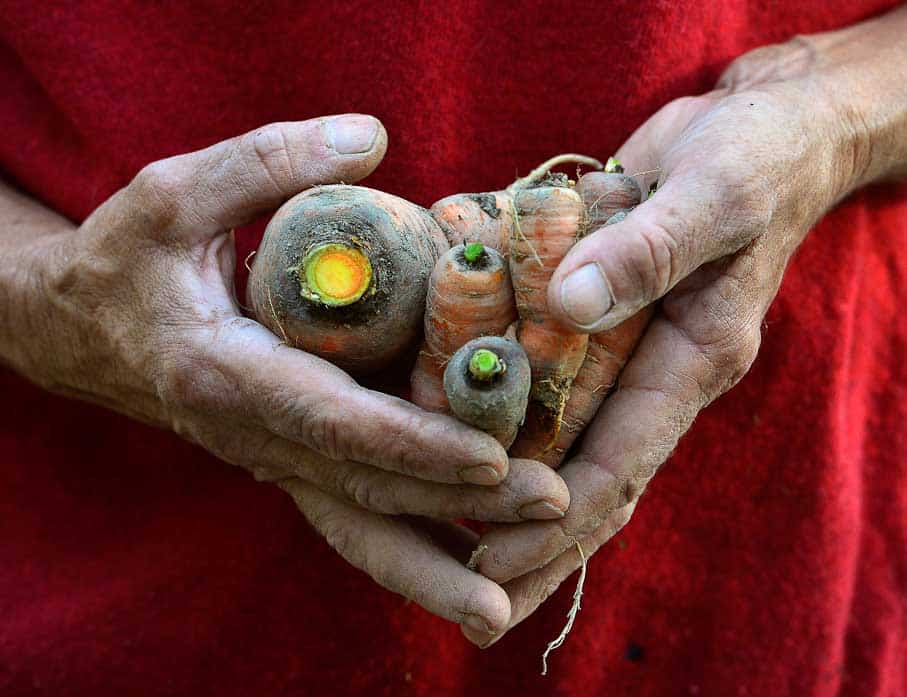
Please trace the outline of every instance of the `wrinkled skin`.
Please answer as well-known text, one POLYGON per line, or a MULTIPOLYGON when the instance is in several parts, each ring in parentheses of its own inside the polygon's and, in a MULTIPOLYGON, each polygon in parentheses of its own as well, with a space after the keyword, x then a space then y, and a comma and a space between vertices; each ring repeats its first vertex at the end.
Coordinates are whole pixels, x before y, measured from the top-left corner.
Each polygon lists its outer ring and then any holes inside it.
POLYGON ((241 315, 232 295, 233 245, 229 231, 309 186, 366 177, 382 157, 387 136, 372 118, 358 116, 344 125, 333 119, 273 125, 199 152, 152 164, 78 227, 0 184, 0 359, 41 386, 94 402, 176 431, 212 452, 286 488, 304 514, 342 555, 382 584, 459 623, 475 643, 487 646, 536 609, 578 565, 574 538, 591 554, 628 521, 646 484, 702 408, 744 375, 758 348, 760 323, 792 253, 815 220, 840 197, 861 184, 907 172, 903 93, 890 86, 907 84, 903 43, 907 13, 903 9, 875 22, 790 45, 761 49, 734 63, 713 94, 671 103, 642 126, 618 154, 631 172, 660 167, 661 190, 605 236, 592 234, 571 252, 550 284, 551 303, 568 326, 578 327, 566 312, 580 313, 584 331, 600 330, 663 297, 660 312, 625 371, 619 392, 604 404, 575 458, 560 470, 571 491, 546 467, 507 459, 499 445, 487 435, 356 385, 345 373, 312 356, 284 347, 276 336, 241 315), (470 517, 501 521, 560 517, 574 494, 568 516, 556 522, 524 522, 488 534, 479 576, 462 565, 477 539, 464 528, 415 516, 470 517), (568 272, 596 262, 607 276, 604 292, 575 291, 570 309, 561 305, 561 285, 568 272), (613 297, 612 310, 599 321, 589 309, 604 297, 613 297))
MULTIPOLYGON (((875 22, 853 28, 847 36, 821 35, 761 49, 734 61, 711 94, 672 101, 639 128, 616 154, 630 172, 659 170, 644 181, 643 192, 656 176, 659 190, 618 224, 584 238, 567 255, 549 284, 549 303, 566 326, 591 333, 611 328, 656 300, 659 310, 621 377, 620 389, 605 401, 576 455, 560 471, 571 491, 571 506, 565 519, 494 528, 480 540, 489 547, 480 562, 479 571, 502 584, 511 601, 510 629, 534 611, 580 565, 577 540, 588 557, 628 522, 646 486, 700 411, 741 379, 758 354, 763 317, 777 292, 787 263, 812 226, 830 207, 860 185, 882 178, 903 177, 907 168, 907 96, 886 86, 907 80, 907 55, 897 37, 907 30, 907 11, 901 10, 875 22), (567 276, 582 269, 574 282, 567 276)), ((505 633, 482 633, 464 627, 465 636, 480 646, 490 646, 505 633)))
POLYGON ((429 414, 402 400, 360 387, 345 373, 324 360, 286 346, 266 328, 243 316, 233 296, 234 245, 231 231, 302 190, 318 184, 362 179, 378 165, 386 149, 386 132, 371 116, 351 115, 294 123, 273 124, 201 151, 153 163, 76 227, 34 203, 0 186, 0 357, 22 374, 47 389, 91 401, 176 432, 214 454, 286 489, 313 526, 348 560, 381 583, 446 618, 484 629, 504 627, 509 617, 509 599, 495 583, 463 566, 476 535, 452 523, 427 522, 417 516, 515 521, 561 517, 569 502, 564 482, 538 462, 512 461, 494 439, 447 416, 429 414))

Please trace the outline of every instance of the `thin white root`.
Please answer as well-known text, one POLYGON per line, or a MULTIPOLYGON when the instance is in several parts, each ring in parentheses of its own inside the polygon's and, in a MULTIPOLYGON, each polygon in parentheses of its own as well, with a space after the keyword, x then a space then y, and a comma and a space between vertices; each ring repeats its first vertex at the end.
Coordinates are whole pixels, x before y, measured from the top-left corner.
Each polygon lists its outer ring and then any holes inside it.
POLYGON ((277 315, 271 295, 270 287, 266 287, 267 297, 269 303, 273 318, 281 332, 284 344, 289 346, 289 338, 284 328, 277 315))
POLYGON ((256 254, 258 250, 252 250, 247 256, 244 261, 244 265, 247 271, 250 273, 252 272, 252 267, 251 269, 250 261, 256 254))
POLYGON ((531 242, 526 238, 521 229, 518 212, 513 198, 511 196, 510 203, 512 211, 512 216, 514 224, 514 232, 525 242, 532 254, 534 259, 540 267, 544 266, 542 261, 531 242))
POLYGON ((477 568, 481 558, 487 550, 488 546, 484 544, 480 544, 472 553, 466 565, 466 568, 471 571, 475 571, 477 568))
POLYGON ((547 676, 547 658, 550 652, 560 647, 565 641, 572 628, 576 617, 581 607, 581 600, 587 569, 587 561, 578 539, 573 541, 580 555, 581 563, 580 573, 575 590, 571 607, 567 615, 567 622, 560 634, 556 639, 549 643, 542 657, 542 676, 547 676))
POLYGON ((600 170, 604 169, 604 164, 592 157, 571 153, 565 153, 551 158, 534 169, 526 176, 518 179, 505 189, 511 193, 520 189, 530 186, 545 176, 553 168, 566 163, 575 163, 588 166, 596 170, 600 170))

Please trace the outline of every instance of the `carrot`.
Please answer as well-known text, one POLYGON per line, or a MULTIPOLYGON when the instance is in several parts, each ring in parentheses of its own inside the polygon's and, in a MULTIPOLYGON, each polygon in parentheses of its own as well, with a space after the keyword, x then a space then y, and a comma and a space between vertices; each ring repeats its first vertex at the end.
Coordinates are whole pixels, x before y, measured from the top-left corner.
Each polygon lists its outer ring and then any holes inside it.
POLYGON ((547 305, 547 285, 554 271, 567 252, 583 232, 585 210, 582 200, 576 192, 556 178, 533 187, 517 190, 515 194, 515 219, 510 248, 510 266, 520 320, 517 331, 519 341, 526 351, 532 368, 532 388, 525 422, 511 450, 513 456, 534 459, 540 459, 554 444, 558 435, 571 384, 584 360, 589 336, 563 328, 550 314, 547 305))
POLYGON ((445 232, 451 245, 474 241, 503 253, 507 253, 512 227, 512 197, 506 190, 496 192, 472 194, 457 194, 441 199, 431 206, 430 211, 445 232))
POLYGON ((387 366, 418 338, 429 277, 436 260, 449 247, 443 233, 426 209, 385 193, 357 186, 332 185, 316 187, 293 197, 278 210, 267 227, 252 268, 248 288, 248 302, 257 319, 292 346, 314 353, 353 373, 362 375, 387 366))
POLYGON ((429 210, 446 234, 451 245, 472 241, 477 241, 504 254, 508 252, 513 229, 513 198, 516 192, 533 185, 544 178, 554 167, 567 163, 574 163, 601 169, 605 166, 597 160, 583 155, 569 153, 553 157, 537 167, 528 175, 518 179, 504 190, 487 193, 456 194, 439 200, 429 210))
POLYGON ((631 209, 641 202, 641 190, 636 180, 624 173, 621 164, 612 158, 609 162, 610 168, 603 172, 590 172, 580 178, 576 187, 586 205, 588 230, 592 230, 605 224, 611 216, 621 209, 631 209))
MULTIPOLYGON (((548 316, 545 289, 556 266, 585 228, 582 199, 568 187, 571 183, 562 175, 550 175, 551 168, 567 162, 580 163, 600 169, 605 167, 598 161, 581 155, 565 154, 550 159, 502 191, 478 194, 460 194, 444 198, 434 204, 430 210, 453 245, 472 238, 510 255, 511 273, 520 276, 516 294, 520 320, 517 336, 527 351, 533 370, 532 394, 526 422, 514 449, 515 455, 538 458, 554 444, 571 383, 583 360, 588 340, 586 336, 567 331, 548 316), (523 224, 520 218, 526 211, 517 212, 522 199, 532 210, 523 224), (529 230, 529 238, 522 231, 522 226, 529 230)), ((413 379, 414 399, 428 408, 438 408, 444 404, 430 380, 430 359, 422 354, 413 379)))
POLYGON ((599 408, 616 383, 619 375, 645 330, 652 315, 652 308, 648 307, 611 329, 590 336, 586 355, 582 365, 572 385, 567 403, 564 409, 561 428, 553 447, 538 459, 554 468, 559 466, 573 443, 595 416, 599 408))
POLYGON ((451 358, 444 372, 443 385, 452 410, 459 419, 491 434, 506 448, 510 446, 525 415, 530 388, 531 370, 525 351, 519 344, 502 337, 492 336, 476 338, 462 346, 451 358))
MULTIPOLYGON (((651 317, 652 310, 647 308, 616 327, 590 336, 586 357, 572 385, 568 401, 565 407, 560 431, 553 447, 539 459, 552 467, 558 467, 575 440, 594 417, 642 335, 651 317)), ((578 181, 576 189, 585 203, 590 226, 598 227, 611 225, 623 219, 631 209, 640 203, 641 190, 635 180, 624 174, 618 162, 609 172, 594 172, 586 174, 578 181)))
POLYGON ((500 335, 517 317, 508 265, 498 252, 480 243, 459 244, 448 251, 437 262, 430 278, 424 318, 425 339, 411 377, 412 401, 424 409, 437 412, 449 412, 448 400, 443 388, 443 376, 446 365, 455 351, 472 339, 484 335, 500 335))

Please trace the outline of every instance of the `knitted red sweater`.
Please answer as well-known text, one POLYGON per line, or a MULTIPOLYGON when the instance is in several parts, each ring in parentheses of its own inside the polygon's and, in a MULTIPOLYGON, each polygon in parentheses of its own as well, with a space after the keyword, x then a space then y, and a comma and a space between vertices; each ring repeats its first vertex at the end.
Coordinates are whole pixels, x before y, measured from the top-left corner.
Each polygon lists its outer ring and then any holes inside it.
MULTIPOLYGON (((43 392, 0 370, 0 695, 16 695, 521 695, 905 696, 907 690, 907 201, 903 187, 860 192, 826 217, 797 253, 766 323, 761 354, 743 383, 705 411, 647 491, 630 525, 591 561, 582 614, 547 678, 538 676, 540 651, 562 626, 572 582, 496 646, 482 653, 462 639, 459 629, 382 590, 335 555, 306 525, 287 496, 170 435, 43 392)), ((368 184, 425 204, 452 192, 496 189, 555 152, 580 151, 606 156, 662 104, 674 97, 706 91, 730 59, 753 47, 855 22, 893 4, 891 0, 806 0, 802 2, 619 0, 607 3, 452 1, 416 6, 406 2, 148 3, 132 0, 43 3, 6 0, 0 13, 0 164, 8 180, 74 220, 80 220, 151 160, 204 146, 268 122, 350 111, 370 112, 383 120, 390 135, 389 156, 368 184)), ((257 242, 258 226, 242 232, 240 257, 257 242)))

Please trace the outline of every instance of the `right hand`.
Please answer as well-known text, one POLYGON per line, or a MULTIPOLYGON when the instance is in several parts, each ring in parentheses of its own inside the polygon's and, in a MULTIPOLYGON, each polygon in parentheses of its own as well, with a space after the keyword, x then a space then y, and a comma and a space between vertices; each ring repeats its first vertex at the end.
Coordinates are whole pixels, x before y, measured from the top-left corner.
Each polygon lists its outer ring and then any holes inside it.
POLYGON ((23 253, 25 299, 11 315, 19 324, 5 335, 14 338, 6 357, 23 374, 46 388, 98 403, 150 423, 168 427, 225 460, 275 482, 291 494, 305 516, 345 558, 384 585, 448 619, 501 630, 510 618, 508 597, 497 584, 463 567, 476 536, 459 526, 394 515, 408 514, 446 519, 460 517, 506 522, 561 517, 569 499, 561 478, 538 463, 509 460, 497 441, 446 416, 427 413, 402 400, 360 387, 343 371, 316 357, 286 346, 262 325, 243 317, 232 290, 235 255, 232 231, 304 189, 319 184, 362 180, 378 165, 386 149, 386 133, 376 118, 360 115, 344 115, 291 123, 273 124, 200 151, 151 163, 127 186, 101 205, 80 227, 43 236, 23 253))

